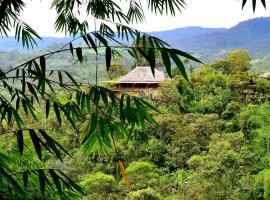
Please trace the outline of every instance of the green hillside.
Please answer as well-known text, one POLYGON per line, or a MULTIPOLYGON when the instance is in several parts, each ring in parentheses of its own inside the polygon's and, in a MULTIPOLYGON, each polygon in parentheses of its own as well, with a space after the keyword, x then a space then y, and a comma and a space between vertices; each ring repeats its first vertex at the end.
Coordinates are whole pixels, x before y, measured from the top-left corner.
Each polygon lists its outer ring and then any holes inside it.
POLYGON ((253 71, 262 72, 270 72, 270 54, 267 54, 263 56, 256 59, 252 60, 252 69, 253 71))

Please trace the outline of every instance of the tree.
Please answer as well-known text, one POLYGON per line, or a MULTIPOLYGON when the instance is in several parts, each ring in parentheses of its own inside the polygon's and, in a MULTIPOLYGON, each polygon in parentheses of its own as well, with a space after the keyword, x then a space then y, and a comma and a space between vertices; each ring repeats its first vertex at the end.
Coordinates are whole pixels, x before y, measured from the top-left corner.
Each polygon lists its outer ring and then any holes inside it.
POLYGON ((208 148, 208 152, 204 152, 200 155, 195 155, 189 159, 188 163, 191 169, 191 172, 187 179, 187 183, 180 186, 182 188, 183 194, 180 193, 180 198, 184 196, 187 199, 239 199, 243 193, 233 187, 241 188, 240 183, 241 178, 246 176, 247 165, 248 165, 250 160, 248 148, 244 148, 244 138, 243 134, 239 132, 240 133, 230 133, 223 135, 215 134, 212 136, 212 140, 209 144, 208 148))
POLYGON ((217 69, 226 74, 243 72, 247 72, 250 68, 250 63, 251 59, 249 54, 246 50, 242 49, 238 49, 240 50, 237 50, 229 52, 229 55, 223 60, 221 60, 213 64, 213 66, 216 70, 217 69))
POLYGON ((128 70, 123 66, 119 64, 112 64, 108 72, 108 76, 110 80, 116 79, 128 73, 128 70))

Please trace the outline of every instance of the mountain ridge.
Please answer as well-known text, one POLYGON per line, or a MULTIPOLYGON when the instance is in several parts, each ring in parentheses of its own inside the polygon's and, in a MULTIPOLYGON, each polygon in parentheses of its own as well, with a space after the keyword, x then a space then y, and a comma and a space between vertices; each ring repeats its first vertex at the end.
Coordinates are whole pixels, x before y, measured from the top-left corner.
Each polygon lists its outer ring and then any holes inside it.
MULTIPOLYGON (((152 35, 162 39, 176 48, 193 53, 200 58, 208 60, 213 60, 214 58, 221 57, 229 51, 240 48, 244 48, 248 50, 254 58, 270 53, 270 17, 261 17, 244 21, 228 29, 226 28, 206 28, 198 26, 193 26, 173 29, 171 30, 148 32, 152 35)), ((38 41, 38 47, 33 50, 40 50, 54 45, 58 45, 68 43, 73 38, 69 37, 65 38, 53 37, 44 37, 42 41, 38 41)), ((15 50, 19 51, 23 50, 22 46, 16 42, 13 36, 8 38, 0 38, 0 51, 10 51, 15 50)))

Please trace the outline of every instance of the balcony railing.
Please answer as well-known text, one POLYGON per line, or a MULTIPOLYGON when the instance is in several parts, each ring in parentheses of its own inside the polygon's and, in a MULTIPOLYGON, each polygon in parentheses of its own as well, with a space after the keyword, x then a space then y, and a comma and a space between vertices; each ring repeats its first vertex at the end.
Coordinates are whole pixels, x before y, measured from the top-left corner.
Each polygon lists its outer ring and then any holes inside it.
POLYGON ((155 88, 146 88, 130 87, 111 87, 110 89, 113 91, 118 92, 122 91, 131 92, 138 92, 142 91, 155 90, 155 88))

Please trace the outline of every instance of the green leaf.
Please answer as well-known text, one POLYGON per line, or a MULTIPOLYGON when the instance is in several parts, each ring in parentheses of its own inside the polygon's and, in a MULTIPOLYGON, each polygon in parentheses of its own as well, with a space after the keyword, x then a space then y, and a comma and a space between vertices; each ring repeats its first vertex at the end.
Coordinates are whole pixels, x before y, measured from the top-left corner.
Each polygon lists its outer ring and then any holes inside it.
POLYGON ((158 107, 155 106, 150 104, 150 103, 143 99, 136 98, 136 100, 138 100, 147 106, 151 109, 159 113, 161 112, 156 108, 158 107))
POLYGON ((148 50, 148 54, 149 62, 153 76, 155 76, 155 64, 156 66, 155 59, 155 52, 153 48, 151 48, 148 50))
POLYGON ((73 181, 65 174, 63 172, 59 171, 60 174, 65 178, 66 178, 71 187, 73 188, 77 191, 83 194, 85 193, 84 189, 73 181))
POLYGON ((186 80, 189 81, 186 72, 184 65, 180 59, 175 53, 171 52, 170 51, 170 55, 172 59, 175 63, 181 73, 186 80))
POLYGON ((77 49, 76 47, 76 51, 77 57, 80 63, 81 61, 82 63, 83 58, 82 57, 82 50, 79 46, 77 49))
POLYGON ((262 4, 263 4, 264 8, 266 8, 266 1, 265 0, 261 0, 262 4))
POLYGON ((257 0, 253 0, 252 3, 253 8, 253 12, 255 12, 256 6, 256 4, 257 0))
POLYGON ((170 57, 167 51, 165 50, 161 50, 161 54, 163 62, 165 66, 167 72, 170 78, 172 77, 171 70, 171 64, 170 57))
POLYGON ((29 172, 28 171, 24 171, 26 172, 23 172, 23 178, 24 188, 27 189, 28 183, 28 176, 29 172))
POLYGON ((36 133, 33 129, 30 129, 29 132, 31 139, 35 149, 35 151, 37 154, 40 160, 42 160, 42 155, 40 143, 40 140, 36 133))
POLYGON ((72 55, 73 57, 74 55, 73 48, 74 50, 72 43, 70 41, 69 45, 70 51, 72 55))
POLYGON ((51 149, 54 153, 56 157, 62 161, 61 154, 60 152, 57 148, 55 144, 55 142, 44 130, 40 129, 39 130, 40 133, 46 141, 47 142, 47 146, 51 148, 51 149))
POLYGON ((106 65, 107 71, 109 71, 111 64, 112 52, 110 47, 106 47, 105 58, 106 56, 106 65))
POLYGON ((244 8, 247 2, 247 0, 243 0, 242 3, 242 10, 244 8))
POLYGON ((96 130, 97 126, 98 117, 97 117, 96 113, 93 113, 91 117, 91 120, 90 133, 91 134, 96 130))
POLYGON ((58 71, 58 75, 60 86, 63 86, 63 79, 61 71, 58 71))
POLYGON ((93 33, 100 42, 106 47, 108 47, 108 43, 105 38, 100 35, 100 34, 96 32, 94 33, 93 33))
POLYGON ((168 49, 168 51, 178 55, 181 56, 185 57, 186 58, 202 64, 203 64, 200 60, 187 53, 177 49, 168 49))
POLYGON ((108 106, 108 97, 105 89, 101 88, 100 89, 100 93, 103 101, 106 107, 108 106))
POLYGON ((28 82, 27 81, 27 85, 29 90, 33 96, 34 96, 38 103, 39 103, 39 100, 36 92, 32 84, 28 82))
POLYGON ((55 102, 53 103, 54 111, 55 113, 58 121, 61 126, 61 116, 58 104, 55 102))
POLYGON ((121 121, 125 122, 123 121, 125 121, 124 106, 124 99, 125 95, 121 95, 120 104, 120 117, 121 121))
POLYGON ((39 184, 42 195, 44 195, 45 191, 46 183, 45 185, 46 181, 46 177, 45 174, 43 170, 38 170, 39 182, 39 184))
POLYGON ((90 34, 86 34, 88 35, 86 36, 92 47, 95 51, 97 54, 97 48, 95 43, 91 37, 90 34))
POLYGON ((65 71, 65 73, 68 77, 73 83, 75 85, 78 87, 80 86, 78 84, 71 74, 65 71))
POLYGON ((20 107, 20 99, 21 98, 17 97, 16 104, 16 111, 18 111, 20 107))
POLYGON ((21 187, 15 179, 1 167, 0 168, 0 177, 5 179, 13 186, 12 190, 13 189, 16 191, 21 195, 25 194, 24 193, 23 189, 21 187))
POLYGON ((55 185, 60 196, 62 196, 62 188, 61 183, 59 179, 59 177, 55 172, 54 170, 50 169, 49 168, 49 172, 55 185))
POLYGON ((22 128, 23 122, 20 116, 16 110, 14 108, 13 113, 13 115, 15 119, 16 123, 20 130, 22 128))
POLYGON ((50 110, 50 101, 48 100, 46 100, 46 118, 48 118, 50 110))
POLYGON ((85 42, 87 45, 88 46, 90 47, 87 37, 84 35, 82 37, 85 42))
POLYGON ((46 60, 44 56, 41 56, 40 58, 40 62, 41 70, 43 74, 43 77, 45 77, 46 71, 46 60))
POLYGON ((18 146, 18 148, 21 156, 23 153, 24 147, 24 143, 23 134, 22 130, 18 130, 16 133, 17 140, 18 146))

